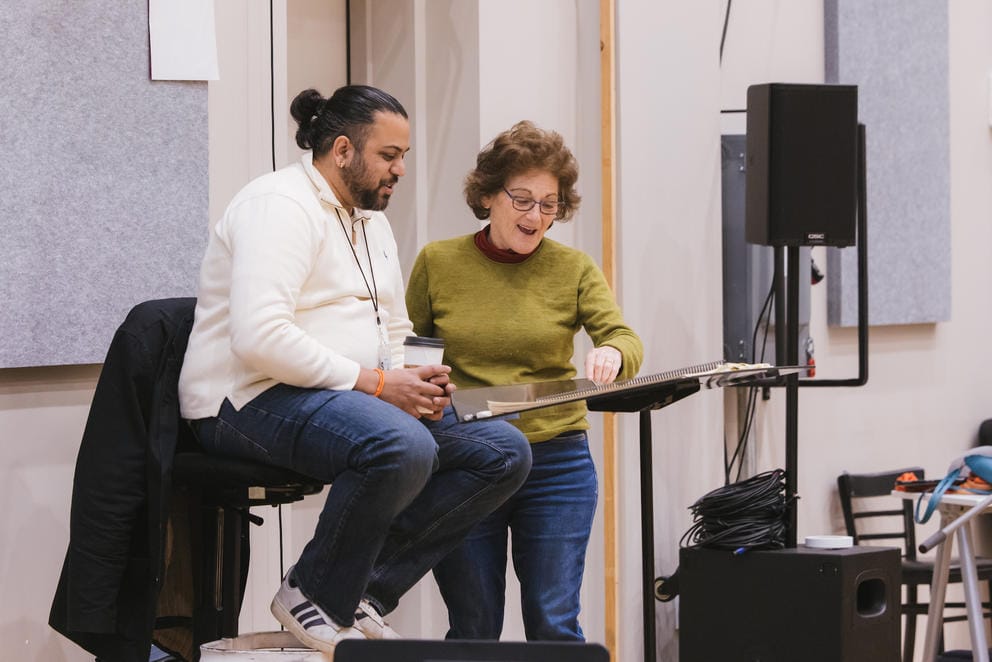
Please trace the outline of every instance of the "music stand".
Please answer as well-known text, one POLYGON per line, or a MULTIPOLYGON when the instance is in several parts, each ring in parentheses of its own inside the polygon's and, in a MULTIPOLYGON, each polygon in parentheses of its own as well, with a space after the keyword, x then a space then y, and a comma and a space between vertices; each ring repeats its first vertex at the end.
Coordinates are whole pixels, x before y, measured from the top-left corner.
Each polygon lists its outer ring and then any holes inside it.
POLYGON ((654 582, 655 578, 654 553, 653 492, 653 468, 651 411, 665 407, 700 390, 698 381, 694 383, 678 384, 661 387, 653 393, 647 392, 638 397, 610 396, 587 401, 587 406, 590 411, 639 413, 640 485, 641 515, 643 630, 644 662, 656 660, 656 638, 654 582))
POLYGON ((642 588, 644 644, 644 662, 656 660, 654 572, 653 477, 651 411, 666 407, 706 387, 711 389, 729 386, 780 383, 782 378, 806 370, 806 366, 754 366, 738 370, 719 370, 721 365, 740 365, 715 362, 637 378, 589 389, 587 380, 572 380, 574 384, 564 384, 556 388, 553 383, 541 383, 528 391, 525 385, 518 385, 463 389, 453 392, 452 403, 460 421, 470 421, 492 417, 492 400, 511 399, 535 398, 528 404, 521 403, 520 411, 532 409, 535 403, 550 406, 568 401, 585 400, 589 411, 639 413, 640 477, 642 553, 642 588))

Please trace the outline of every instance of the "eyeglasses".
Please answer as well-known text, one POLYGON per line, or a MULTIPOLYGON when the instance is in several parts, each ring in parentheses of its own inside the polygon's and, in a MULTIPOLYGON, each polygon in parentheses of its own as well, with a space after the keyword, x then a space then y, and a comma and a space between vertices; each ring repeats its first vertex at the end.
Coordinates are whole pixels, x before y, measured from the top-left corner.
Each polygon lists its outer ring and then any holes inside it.
POLYGON ((535 205, 539 205, 540 213, 547 215, 558 215, 563 207, 563 203, 559 201, 554 201, 546 200, 538 201, 531 198, 514 195, 503 186, 503 190, 511 200, 512 206, 516 211, 526 212, 531 210, 535 205))

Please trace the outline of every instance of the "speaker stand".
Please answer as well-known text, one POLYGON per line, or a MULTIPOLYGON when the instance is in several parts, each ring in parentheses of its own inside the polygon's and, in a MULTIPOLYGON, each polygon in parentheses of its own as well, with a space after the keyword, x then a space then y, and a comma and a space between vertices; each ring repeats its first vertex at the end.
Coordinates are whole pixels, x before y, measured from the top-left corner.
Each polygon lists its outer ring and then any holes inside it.
MULTIPOLYGON (((849 379, 818 380, 814 379, 799 379, 798 373, 785 376, 786 405, 785 450, 786 493, 785 548, 795 548, 797 544, 798 450, 798 387, 847 387, 864 385, 868 378, 868 291, 866 185, 866 142, 864 124, 858 124, 858 197, 856 225, 858 290, 858 377, 849 379)), ((799 246, 775 246, 773 284, 775 292, 775 327, 776 361, 777 365, 798 365, 799 307, 799 246)))

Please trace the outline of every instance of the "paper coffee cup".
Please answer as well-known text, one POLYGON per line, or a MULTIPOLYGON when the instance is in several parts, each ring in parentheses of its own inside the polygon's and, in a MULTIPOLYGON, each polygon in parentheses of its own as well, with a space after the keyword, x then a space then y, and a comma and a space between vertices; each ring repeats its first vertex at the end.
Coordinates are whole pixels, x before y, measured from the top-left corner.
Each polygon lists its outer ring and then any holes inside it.
POLYGON ((427 337, 409 336, 404 339, 404 364, 406 368, 418 367, 424 365, 440 365, 443 359, 444 345, 444 339, 427 337))
MULTIPOLYGON (((409 336, 404 339, 404 364, 408 369, 425 365, 440 365, 443 359, 444 345, 444 339, 415 336, 409 336)), ((432 414, 434 410, 418 407, 419 412, 425 414, 432 414)))

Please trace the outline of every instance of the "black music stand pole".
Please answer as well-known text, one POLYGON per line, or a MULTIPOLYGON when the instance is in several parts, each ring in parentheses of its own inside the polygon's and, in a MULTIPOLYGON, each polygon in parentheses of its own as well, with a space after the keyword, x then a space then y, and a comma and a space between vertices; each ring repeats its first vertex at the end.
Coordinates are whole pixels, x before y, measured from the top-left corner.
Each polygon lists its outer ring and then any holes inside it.
POLYGON ((653 475, 651 409, 645 409, 639 412, 640 444, 640 479, 642 558, 643 641, 644 647, 644 662, 649 662, 655 659, 656 649, 654 577, 655 577, 654 554, 653 501, 653 475))
POLYGON ((586 400, 589 411, 639 412, 640 476, 642 557, 642 581, 644 662, 654 662, 656 658, 655 605, 654 583, 655 579, 654 546, 653 472, 651 412, 669 405, 700 390, 701 386, 697 380, 676 384, 661 384, 656 388, 631 394, 623 394, 599 396, 586 400))

